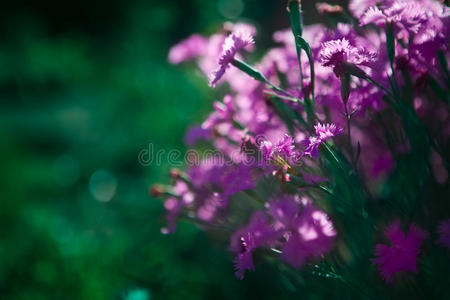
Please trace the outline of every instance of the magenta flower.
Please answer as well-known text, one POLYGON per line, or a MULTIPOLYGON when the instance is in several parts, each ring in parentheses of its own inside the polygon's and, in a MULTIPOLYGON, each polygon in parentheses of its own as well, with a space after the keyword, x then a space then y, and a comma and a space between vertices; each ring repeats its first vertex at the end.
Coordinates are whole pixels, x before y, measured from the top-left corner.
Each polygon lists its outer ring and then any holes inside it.
POLYGON ((438 227, 438 231, 440 235, 438 242, 439 243, 445 246, 450 249, 450 219, 442 221, 441 221, 438 227))
POLYGON ((208 140, 211 138, 212 134, 211 130, 207 129, 203 129, 201 126, 197 125, 195 126, 191 126, 187 131, 185 135, 184 140, 185 144, 189 146, 193 146, 200 140, 208 140))
POLYGON ((226 205, 230 196, 242 191, 251 189, 255 187, 255 181, 254 177, 252 173, 252 167, 241 163, 235 167, 230 169, 223 174, 221 180, 221 184, 223 191, 221 194, 222 200, 224 205, 226 205))
POLYGON ((376 54, 367 50, 363 48, 357 48, 351 45, 345 37, 341 39, 328 41, 321 45, 322 48, 319 53, 319 57, 321 62, 323 66, 327 66, 332 67, 335 74, 339 77, 345 72, 345 64, 364 65, 375 60, 376 54))
POLYGON ((246 227, 239 230, 234 233, 231 238, 231 250, 236 253, 236 257, 234 261, 236 270, 235 276, 242 280, 246 270, 254 270, 253 257, 253 253, 256 249, 273 241, 277 236, 277 232, 272 228, 266 215, 260 211, 254 213, 246 227))
POLYGON ((281 157, 290 163, 296 163, 296 160, 299 153, 295 150, 295 146, 293 138, 289 134, 284 134, 282 138, 274 145, 269 141, 266 140, 261 142, 259 146, 262 156, 264 164, 265 163, 276 159, 276 156, 281 157))
POLYGON ((170 197, 164 202, 164 206, 166 210, 167 227, 161 229, 161 232, 165 234, 172 233, 176 231, 176 223, 179 216, 181 210, 185 207, 191 205, 194 200, 194 194, 190 191, 185 183, 181 181, 177 181, 174 186, 173 193, 178 197, 170 197))
POLYGON ((320 140, 325 141, 330 138, 339 135, 343 133, 343 128, 335 124, 324 124, 318 123, 314 126, 316 133, 316 134, 320 140))
POLYGON ((178 64, 184 61, 191 59, 196 58, 205 54, 206 53, 206 49, 208 42, 203 36, 196 34, 191 35, 191 36, 177 44, 170 49, 169 56, 169 62, 173 64, 178 64))
POLYGON ((372 23, 376 25, 384 28, 386 23, 392 23, 394 29, 398 34, 403 33, 399 38, 407 38, 406 33, 410 33, 417 34, 421 28, 427 21, 427 16, 426 11, 420 3, 413 1, 395 1, 388 7, 382 10, 375 6, 369 8, 360 18, 360 25, 364 25, 372 23))
POLYGON ((312 204, 310 200, 306 198, 301 199, 295 196, 285 196, 270 203, 268 210, 274 221, 273 226, 285 241, 281 249, 281 259, 295 268, 302 266, 306 261, 312 257, 324 254, 330 250, 334 243, 334 238, 337 234, 331 221, 325 213, 312 204))
POLYGON ((263 161, 266 162, 270 161, 272 159, 274 151, 273 150, 274 147, 273 146, 272 142, 265 140, 260 143, 259 147, 262 157, 263 161))
POLYGON ((210 86, 214 87, 219 80, 221 79, 229 65, 239 51, 249 46, 254 44, 253 38, 249 31, 240 29, 238 29, 227 37, 224 42, 221 56, 219 60, 219 67, 214 71, 212 73, 210 77, 210 86))
POLYGON ((286 158, 290 158, 296 154, 293 137, 289 136, 291 135, 285 134, 282 139, 279 140, 275 147, 275 151, 280 155, 286 158))
POLYGON ((350 0, 349 5, 349 9, 353 14, 355 16, 359 18, 369 7, 374 6, 381 1, 379 0, 350 0))
POLYGON ((322 255, 330 251, 334 243, 334 238, 337 234, 332 223, 327 214, 320 210, 311 203, 305 204, 301 213, 293 222, 290 233, 285 244, 282 249, 282 253, 281 258, 286 262, 295 268, 299 268, 304 264, 306 260, 312 257, 322 255))
POLYGON ((216 125, 225 122, 231 122, 233 119, 236 112, 236 108, 233 101, 233 97, 230 95, 226 95, 223 100, 223 103, 215 100, 214 105, 215 111, 209 115, 209 117, 204 121, 202 125, 202 129, 212 129, 216 125))
POLYGON ((418 273, 417 264, 417 259, 420 252, 420 246, 423 241, 428 238, 428 232, 420 228, 416 224, 411 225, 406 235, 403 232, 400 225, 400 220, 397 220, 386 229, 385 234, 389 239, 392 245, 377 244, 375 250, 375 257, 372 261, 378 268, 383 278, 389 283, 391 283, 393 279, 393 275, 401 271, 405 271, 414 273, 418 273))
POLYGON ((324 124, 318 123, 314 127, 316 132, 316 136, 312 136, 304 142, 305 145, 305 149, 301 156, 307 155, 311 157, 318 157, 318 147, 324 142, 330 138, 334 137, 343 133, 343 129, 339 125, 333 124, 324 124))

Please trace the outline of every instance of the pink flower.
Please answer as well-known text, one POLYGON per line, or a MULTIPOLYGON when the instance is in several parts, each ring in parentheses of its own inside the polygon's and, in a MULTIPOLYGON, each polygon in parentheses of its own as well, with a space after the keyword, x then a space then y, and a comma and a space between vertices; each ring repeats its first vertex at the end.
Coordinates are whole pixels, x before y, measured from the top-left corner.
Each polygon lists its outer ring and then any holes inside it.
POLYGON ((252 36, 248 30, 245 30, 245 26, 244 28, 239 27, 226 38, 223 45, 222 52, 221 56, 219 60, 219 67, 214 71, 212 73, 210 77, 210 86, 214 87, 219 80, 221 79, 229 65, 240 50, 254 44, 254 41, 252 36))
POLYGON ((440 235, 438 242, 439 243, 445 246, 450 249, 450 219, 442 221, 441 221, 438 227, 438 231, 440 235))
POLYGON ((413 1, 395 1, 388 7, 381 10, 375 6, 370 7, 360 18, 360 25, 364 25, 372 23, 383 28, 387 22, 392 23, 396 32, 409 32, 417 34, 421 28, 427 21, 427 16, 426 11, 422 5, 413 1))
POLYGON ((262 211, 257 211, 252 216, 247 226, 235 232, 231 238, 231 250, 236 253, 236 257, 234 261, 236 271, 235 274, 239 279, 243 279, 246 270, 254 270, 253 257, 253 252, 259 247, 271 242, 276 238, 277 234, 276 232, 269 223, 267 216, 262 211))
POLYGON ((334 228, 333 224, 325 212, 320 210, 312 204, 306 204, 301 213, 294 222, 292 231, 287 241, 282 250, 282 259, 295 268, 298 268, 304 264, 307 259, 314 256, 318 256, 326 253, 330 251, 334 243, 334 238, 337 233, 334 228))
POLYGON ((339 135, 343 133, 343 129, 339 126, 331 123, 332 124, 324 124, 318 123, 314 126, 316 133, 316 134, 321 141, 325 141, 329 138, 339 135))
POLYGON ((284 134, 275 145, 271 142, 267 140, 264 140, 260 143, 259 148, 261 152, 263 163, 274 162, 278 156, 282 158, 291 164, 297 164, 298 153, 295 149, 294 139, 288 134, 284 134))
POLYGON ((400 226, 400 220, 397 220, 386 229, 385 234, 391 242, 392 246, 381 244, 377 244, 375 250, 375 257, 372 261, 378 268, 383 278, 389 283, 391 283, 393 279, 393 275, 401 271, 405 271, 414 273, 418 273, 417 264, 417 258, 420 252, 420 246, 423 241, 428 238, 428 233, 414 224, 410 226, 407 234, 405 235, 400 226))
POLYGON ((211 113, 207 119, 203 123, 201 127, 205 130, 209 130, 218 124, 222 123, 227 122, 231 123, 233 121, 236 110, 233 97, 230 95, 226 95, 223 100, 223 103, 215 100, 214 104, 215 111, 211 113))
POLYGON ((354 16, 359 17, 371 6, 373 6, 380 2, 379 0, 350 0, 349 5, 349 9, 353 14, 354 16))
POLYGON ((281 259, 295 268, 301 267, 306 261, 312 257, 321 255, 330 251, 334 243, 334 239, 337 234, 332 222, 326 213, 322 211, 312 204, 309 199, 289 196, 285 196, 272 203, 269 208, 269 212, 273 219, 275 229, 281 233, 286 240, 282 248, 281 259))
POLYGON ((173 64, 178 64, 184 61, 204 55, 206 52, 206 47, 208 42, 207 39, 202 36, 197 34, 194 34, 177 44, 170 49, 169 56, 169 62, 173 64))
POLYGON ((333 70, 338 77, 344 73, 344 67, 346 63, 357 65, 363 65, 374 61, 376 54, 368 51, 363 48, 357 48, 351 45, 345 37, 341 39, 333 40, 322 43, 322 48, 319 53, 319 57, 321 62, 323 66, 328 66, 333 67, 333 70))
POLYGON ((339 135, 343 133, 343 129, 339 125, 331 124, 324 124, 318 123, 314 126, 317 136, 312 136, 307 140, 305 142, 305 149, 301 156, 307 155, 311 157, 318 157, 318 147, 324 142, 330 138, 339 135))

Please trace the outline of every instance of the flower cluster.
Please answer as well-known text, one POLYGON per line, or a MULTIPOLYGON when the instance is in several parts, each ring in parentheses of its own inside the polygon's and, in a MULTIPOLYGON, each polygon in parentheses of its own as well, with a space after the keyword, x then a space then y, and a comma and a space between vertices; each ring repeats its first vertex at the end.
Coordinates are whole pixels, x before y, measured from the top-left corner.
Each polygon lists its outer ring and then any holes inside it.
POLYGON ((253 270, 254 266, 253 263, 252 254, 257 248, 264 247, 274 250, 278 248, 281 252, 281 259, 294 268, 298 268, 305 264, 308 259, 327 253, 332 248, 334 238, 337 234, 332 223, 326 214, 311 203, 309 199, 305 198, 301 199, 295 196, 288 195, 278 199, 272 199, 267 202, 265 211, 259 211, 255 212, 247 226, 235 232, 231 239, 232 250, 236 253, 235 264, 237 270, 236 274, 238 278, 243 278, 245 270, 253 270))
MULTIPOLYGON (((214 110, 201 125, 190 129, 186 136, 187 145, 194 146, 199 139, 204 140, 221 153, 223 159, 207 158, 187 168, 186 173, 176 172, 171 186, 163 188, 168 225, 162 232, 175 232, 177 218, 186 217, 206 230, 220 230, 229 233, 237 277, 242 279, 246 271, 255 269, 254 256, 274 256, 294 269, 307 269, 312 263, 324 273, 351 284, 359 278, 343 278, 353 273, 368 278, 374 264, 387 283, 393 283, 397 272, 420 273, 419 260, 426 255, 423 246, 433 235, 420 228, 436 228, 441 237, 432 245, 449 247, 449 221, 436 222, 444 217, 438 200, 430 204, 424 191, 438 190, 448 181, 448 153, 450 130, 448 101, 450 81, 448 68, 450 11, 444 4, 431 0, 351 0, 350 7, 353 16, 347 16, 342 7, 320 4, 317 9, 327 17, 348 21, 329 28, 321 24, 305 26, 293 21, 292 28, 276 32, 272 37, 277 46, 267 51, 260 61, 250 65, 242 50, 252 51, 256 29, 249 24, 225 24, 221 32, 208 37, 194 35, 174 46, 169 53, 169 61, 176 64, 193 59, 211 86, 224 85, 221 90, 228 90, 222 100, 213 103, 214 110), (389 240, 389 245, 381 243, 384 231, 389 240), (392 223, 385 230, 378 225, 392 223), (338 271, 347 268, 358 272, 338 271)), ((291 20, 299 13, 299 1, 288 1, 291 20)))

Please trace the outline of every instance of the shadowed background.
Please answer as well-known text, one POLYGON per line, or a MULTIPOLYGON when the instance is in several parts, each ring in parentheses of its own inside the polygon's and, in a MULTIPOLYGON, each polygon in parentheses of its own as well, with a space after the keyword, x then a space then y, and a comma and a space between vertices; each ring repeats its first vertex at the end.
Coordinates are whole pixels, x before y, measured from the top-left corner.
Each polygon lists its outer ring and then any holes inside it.
MULTIPOLYGON (((155 150, 186 149, 182 137, 188 125, 201 122, 211 108, 215 93, 208 88, 206 78, 192 72, 192 68, 169 66, 166 60, 170 46, 194 32, 209 34, 218 30, 223 22, 241 20, 254 23, 260 32, 255 42, 260 49, 270 45, 273 31, 287 27, 288 21, 284 1, 238 0, 146 1, 23 1, 3 1, 0 5, 0 142, 1 161, 0 186, 2 192, 0 214, 0 292, 3 299, 225 299, 291 297, 296 294, 289 282, 275 276, 278 271, 264 264, 240 282, 233 276, 232 256, 227 251, 227 242, 209 237, 192 224, 181 223, 175 235, 160 235, 160 228, 165 225, 162 202, 148 196, 148 186, 155 182, 168 182, 169 165, 165 159, 161 165, 142 166, 138 162, 138 152, 152 144, 155 150)), ((305 4, 305 23, 312 23, 317 16, 311 0, 305 4)))

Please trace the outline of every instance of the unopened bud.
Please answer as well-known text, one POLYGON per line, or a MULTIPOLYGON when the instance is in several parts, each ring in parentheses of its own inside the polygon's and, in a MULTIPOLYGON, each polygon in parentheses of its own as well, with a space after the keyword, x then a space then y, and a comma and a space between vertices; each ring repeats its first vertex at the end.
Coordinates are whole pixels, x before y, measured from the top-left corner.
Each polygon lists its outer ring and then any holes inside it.
POLYGON ((319 13, 322 14, 338 14, 343 12, 343 8, 341 6, 337 5, 331 5, 327 3, 320 2, 316 4, 316 8, 319 13))
POLYGON ((341 81, 341 96, 344 104, 346 104, 348 100, 350 92, 350 74, 347 72, 340 77, 341 81))
POLYGON ((173 168, 170 171, 170 177, 175 180, 179 179, 181 175, 181 171, 179 169, 173 168))
POLYGON ((288 0, 288 3, 286 9, 289 13, 290 11, 292 1, 293 2, 297 2, 298 3, 298 7, 300 11, 301 9, 301 0, 288 0))
POLYGON ((158 185, 160 184, 155 184, 150 187, 149 192, 152 197, 160 197, 165 191, 163 187, 164 186, 158 185))

